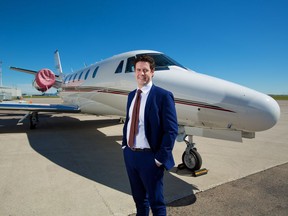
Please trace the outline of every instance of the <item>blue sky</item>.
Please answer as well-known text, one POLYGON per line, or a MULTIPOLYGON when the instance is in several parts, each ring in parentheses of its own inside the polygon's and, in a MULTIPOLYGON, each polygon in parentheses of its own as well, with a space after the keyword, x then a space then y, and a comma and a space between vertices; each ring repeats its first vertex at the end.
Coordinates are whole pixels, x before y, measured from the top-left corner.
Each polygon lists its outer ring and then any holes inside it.
POLYGON ((139 49, 150 49, 163 52, 176 60, 183 65, 199 72, 234 82, 268 94, 288 94, 288 0, 180 0, 148 0, 144 1, 116 0, 83 0, 79 1, 61 0, 24 0, 0 0, 0 58, 2 62, 2 71, 3 85, 21 88, 23 92, 33 92, 31 85, 33 78, 30 74, 24 74, 9 70, 9 66, 19 67, 36 70, 46 67, 55 71, 53 53, 57 48, 60 53, 63 70, 68 73, 81 68, 85 64, 89 65, 98 61, 119 53, 139 49))

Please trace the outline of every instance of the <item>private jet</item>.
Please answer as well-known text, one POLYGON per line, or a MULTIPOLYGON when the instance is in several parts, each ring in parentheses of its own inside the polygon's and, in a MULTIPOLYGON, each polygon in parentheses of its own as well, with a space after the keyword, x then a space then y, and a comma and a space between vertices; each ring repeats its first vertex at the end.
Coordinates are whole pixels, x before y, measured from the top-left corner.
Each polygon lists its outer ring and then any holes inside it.
POLYGON ((20 121, 29 116, 30 120, 30 128, 35 128, 39 121, 38 112, 66 112, 70 113, 77 112, 92 114, 124 117, 128 92, 136 88, 133 63, 136 56, 146 54, 154 58, 156 65, 153 83, 170 91, 174 94, 179 127, 177 141, 184 141, 187 146, 182 156, 183 164, 192 171, 199 170, 202 165, 202 159, 193 142, 193 136, 199 136, 241 142, 243 138, 255 138, 255 132, 263 131, 272 128, 280 118, 280 109, 278 104, 274 99, 267 95, 246 87, 227 81, 210 76, 198 73, 180 64, 163 53, 150 50, 140 50, 123 53, 101 61, 69 74, 63 74, 61 65, 59 53, 56 49, 54 54, 58 74, 53 73, 50 69, 44 68, 38 71, 12 67, 10 69, 35 75, 33 85, 37 90, 44 92, 53 87, 57 89, 64 102, 63 104, 46 104, 0 103, 0 110, 26 110, 27 114, 20 121))

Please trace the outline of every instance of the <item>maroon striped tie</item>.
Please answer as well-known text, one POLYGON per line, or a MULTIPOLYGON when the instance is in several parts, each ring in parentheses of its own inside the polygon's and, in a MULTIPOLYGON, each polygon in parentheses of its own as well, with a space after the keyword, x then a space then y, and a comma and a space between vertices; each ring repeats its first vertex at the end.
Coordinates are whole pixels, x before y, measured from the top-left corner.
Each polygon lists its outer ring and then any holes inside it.
POLYGON ((132 116, 130 130, 129 138, 129 142, 128 144, 130 148, 134 147, 134 141, 137 133, 138 133, 139 115, 140 105, 141 99, 141 95, 142 91, 139 89, 138 88, 136 99, 134 104, 132 116))

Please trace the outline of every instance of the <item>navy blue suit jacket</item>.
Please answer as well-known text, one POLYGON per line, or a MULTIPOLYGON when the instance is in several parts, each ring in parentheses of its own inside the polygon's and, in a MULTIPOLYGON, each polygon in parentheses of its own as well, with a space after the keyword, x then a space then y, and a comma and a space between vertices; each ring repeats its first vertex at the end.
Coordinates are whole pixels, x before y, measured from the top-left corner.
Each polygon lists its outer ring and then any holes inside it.
MULTIPOLYGON (((156 86, 152 85, 151 89, 146 102, 144 118, 145 124, 145 134, 149 143, 150 147, 155 154, 155 159, 162 163, 165 169, 169 170, 175 165, 173 157, 172 152, 174 145, 175 140, 178 133, 178 126, 174 98, 172 93, 166 90, 156 86)), ((129 119, 129 109, 136 92, 136 90, 129 93, 128 98, 126 110, 126 120, 123 129, 123 137, 122 146, 127 146, 127 126, 129 119)))

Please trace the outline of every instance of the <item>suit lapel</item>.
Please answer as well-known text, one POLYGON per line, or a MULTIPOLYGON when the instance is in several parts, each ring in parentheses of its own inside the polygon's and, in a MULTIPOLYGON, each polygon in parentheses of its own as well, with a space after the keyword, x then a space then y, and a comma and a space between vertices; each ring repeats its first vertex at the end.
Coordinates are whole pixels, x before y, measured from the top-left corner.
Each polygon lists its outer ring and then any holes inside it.
POLYGON ((149 93, 146 103, 145 108, 145 112, 144 116, 145 122, 148 118, 148 117, 152 103, 154 94, 155 94, 155 87, 153 84, 152 86, 149 93))
POLYGON ((134 97, 137 89, 133 90, 135 91, 132 91, 128 98, 128 112, 129 110, 129 109, 133 100, 134 97))

